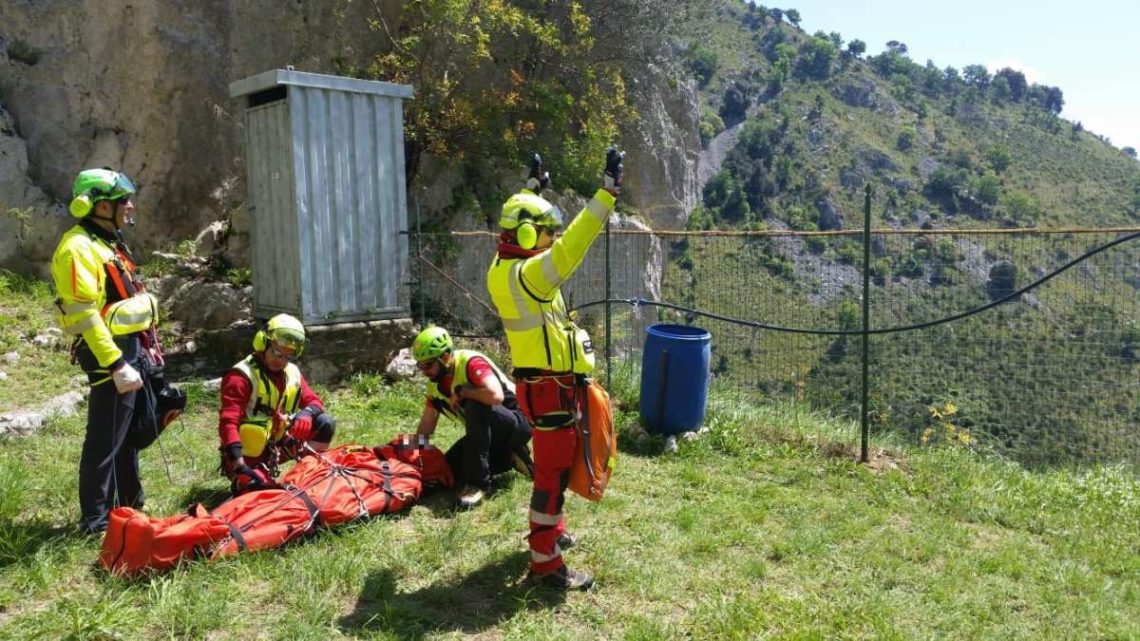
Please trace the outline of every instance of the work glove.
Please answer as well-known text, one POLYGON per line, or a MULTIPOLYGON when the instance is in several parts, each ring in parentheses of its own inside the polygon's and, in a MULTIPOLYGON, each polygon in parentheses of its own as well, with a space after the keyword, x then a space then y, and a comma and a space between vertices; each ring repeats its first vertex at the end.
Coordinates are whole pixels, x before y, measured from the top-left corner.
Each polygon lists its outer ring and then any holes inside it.
POLYGON ((616 145, 611 145, 607 151, 605 168, 603 178, 603 187, 612 194, 616 196, 620 193, 622 179, 624 151, 618 151, 616 145))
POLYGON ((110 374, 119 394, 124 394, 141 389, 143 385, 142 377, 137 370, 129 364, 125 363, 110 374))
POLYGON ((249 466, 243 462, 236 466, 233 484, 233 491, 234 495, 256 490, 269 489, 276 487, 275 481, 263 470, 259 467, 255 468, 249 466))
POLYGON ((545 189, 549 186, 550 180, 549 172, 547 171, 539 153, 534 153, 531 160, 530 171, 526 184, 527 189, 537 194, 540 190, 545 189))
POLYGON ((294 438, 294 437, 287 433, 276 445, 276 449, 278 460, 283 461, 294 460, 299 458, 304 446, 304 442, 294 438))
POLYGON ((311 440, 314 434, 313 431, 314 423, 313 416, 308 412, 303 410, 294 417, 289 433, 293 439, 304 442, 311 440))

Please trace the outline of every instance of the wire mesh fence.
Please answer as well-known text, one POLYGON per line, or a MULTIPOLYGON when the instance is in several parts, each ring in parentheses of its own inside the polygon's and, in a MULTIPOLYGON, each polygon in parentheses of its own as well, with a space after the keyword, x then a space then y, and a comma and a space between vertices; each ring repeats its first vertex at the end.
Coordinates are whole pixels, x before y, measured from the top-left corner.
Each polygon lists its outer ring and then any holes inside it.
MULTIPOLYGON (((1140 241, 1131 241, 1132 230, 877 230, 870 235, 869 293, 869 397, 862 398, 862 304, 864 267, 862 234, 777 231, 746 233, 648 232, 616 228, 597 241, 579 272, 563 287, 569 306, 582 308, 580 322, 589 329, 599 352, 610 357, 600 374, 638 375, 636 369, 616 366, 639 363, 647 325, 664 322, 698 325, 712 333, 711 371, 714 384, 762 400, 794 400, 846 416, 857 417, 866 401, 871 432, 893 431, 920 445, 954 444, 995 451, 1030 466, 1121 463, 1140 469, 1140 325, 1140 241), (999 304, 994 303, 1041 279, 1040 284, 999 304)), ((420 321, 443 323, 460 336, 495 337, 502 333, 486 292, 485 273, 495 249, 496 237, 485 233, 424 234, 410 245, 422 249, 413 269, 412 304, 420 321)))

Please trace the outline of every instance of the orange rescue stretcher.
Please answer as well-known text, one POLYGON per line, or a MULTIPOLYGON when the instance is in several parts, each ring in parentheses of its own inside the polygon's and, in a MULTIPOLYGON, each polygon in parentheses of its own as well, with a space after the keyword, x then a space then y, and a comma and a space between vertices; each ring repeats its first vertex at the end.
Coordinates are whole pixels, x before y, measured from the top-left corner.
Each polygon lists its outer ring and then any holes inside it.
POLYGON ((399 436, 386 446, 371 448, 355 444, 305 456, 280 479, 280 488, 252 491, 228 500, 212 511, 197 503, 184 514, 163 518, 152 517, 132 508, 121 507, 112 510, 100 557, 102 566, 113 573, 127 575, 170 569, 182 560, 194 558, 215 559, 244 552, 278 547, 315 531, 320 526, 332 526, 375 515, 400 511, 418 500, 425 485, 438 484, 449 488, 454 482, 442 451, 424 441, 418 442, 399 436))

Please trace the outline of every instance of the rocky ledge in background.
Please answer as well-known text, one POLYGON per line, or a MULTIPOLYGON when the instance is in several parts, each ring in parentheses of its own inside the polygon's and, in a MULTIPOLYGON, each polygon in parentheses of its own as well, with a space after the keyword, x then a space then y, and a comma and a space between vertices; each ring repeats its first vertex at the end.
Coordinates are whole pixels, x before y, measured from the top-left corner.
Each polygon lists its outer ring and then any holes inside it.
MULTIPOLYGON (((216 280, 219 263, 226 266, 225 252, 232 250, 234 234, 215 223, 198 235, 188 256, 154 251, 152 258, 163 263, 163 275, 147 278, 148 289, 158 297, 165 316, 161 326, 169 380, 215 379, 250 352, 252 338, 257 328, 252 309, 253 297, 252 286, 216 280)), ((310 382, 325 384, 337 382, 359 371, 381 372, 396 353, 411 342, 414 334, 410 318, 307 326, 309 343, 299 363, 310 382)))

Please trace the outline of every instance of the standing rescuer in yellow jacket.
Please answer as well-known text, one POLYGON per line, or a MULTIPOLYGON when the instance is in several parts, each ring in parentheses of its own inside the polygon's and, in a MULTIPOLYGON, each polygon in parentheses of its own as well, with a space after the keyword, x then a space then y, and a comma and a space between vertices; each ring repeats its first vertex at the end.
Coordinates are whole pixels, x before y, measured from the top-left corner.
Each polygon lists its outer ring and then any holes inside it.
POLYGON ((80 528, 91 533, 105 530, 113 504, 141 508, 144 500, 138 469, 138 451, 126 441, 144 380, 140 373, 146 349, 147 333, 158 322, 157 302, 151 294, 146 293, 136 271, 135 262, 121 235, 122 226, 133 223, 135 187, 125 173, 105 168, 80 171, 75 181, 69 211, 79 222, 63 235, 53 255, 52 270, 59 324, 66 334, 74 336, 73 357, 87 375, 90 389, 86 431, 79 468, 80 528))
POLYGON ((488 271, 488 290, 503 324, 511 352, 517 396, 521 409, 533 425, 534 483, 529 513, 530 576, 560 589, 588 589, 594 581, 587 573, 567 568, 560 552, 576 539, 566 531, 562 510, 577 438, 576 424, 581 418, 577 393, 595 364, 590 338, 571 321, 559 287, 576 271, 614 207, 621 183, 623 153, 611 146, 606 157, 602 187, 559 238, 555 238, 562 225, 562 212, 538 194, 550 181, 539 157, 535 155, 526 188, 511 197, 502 207, 500 244, 488 271))

